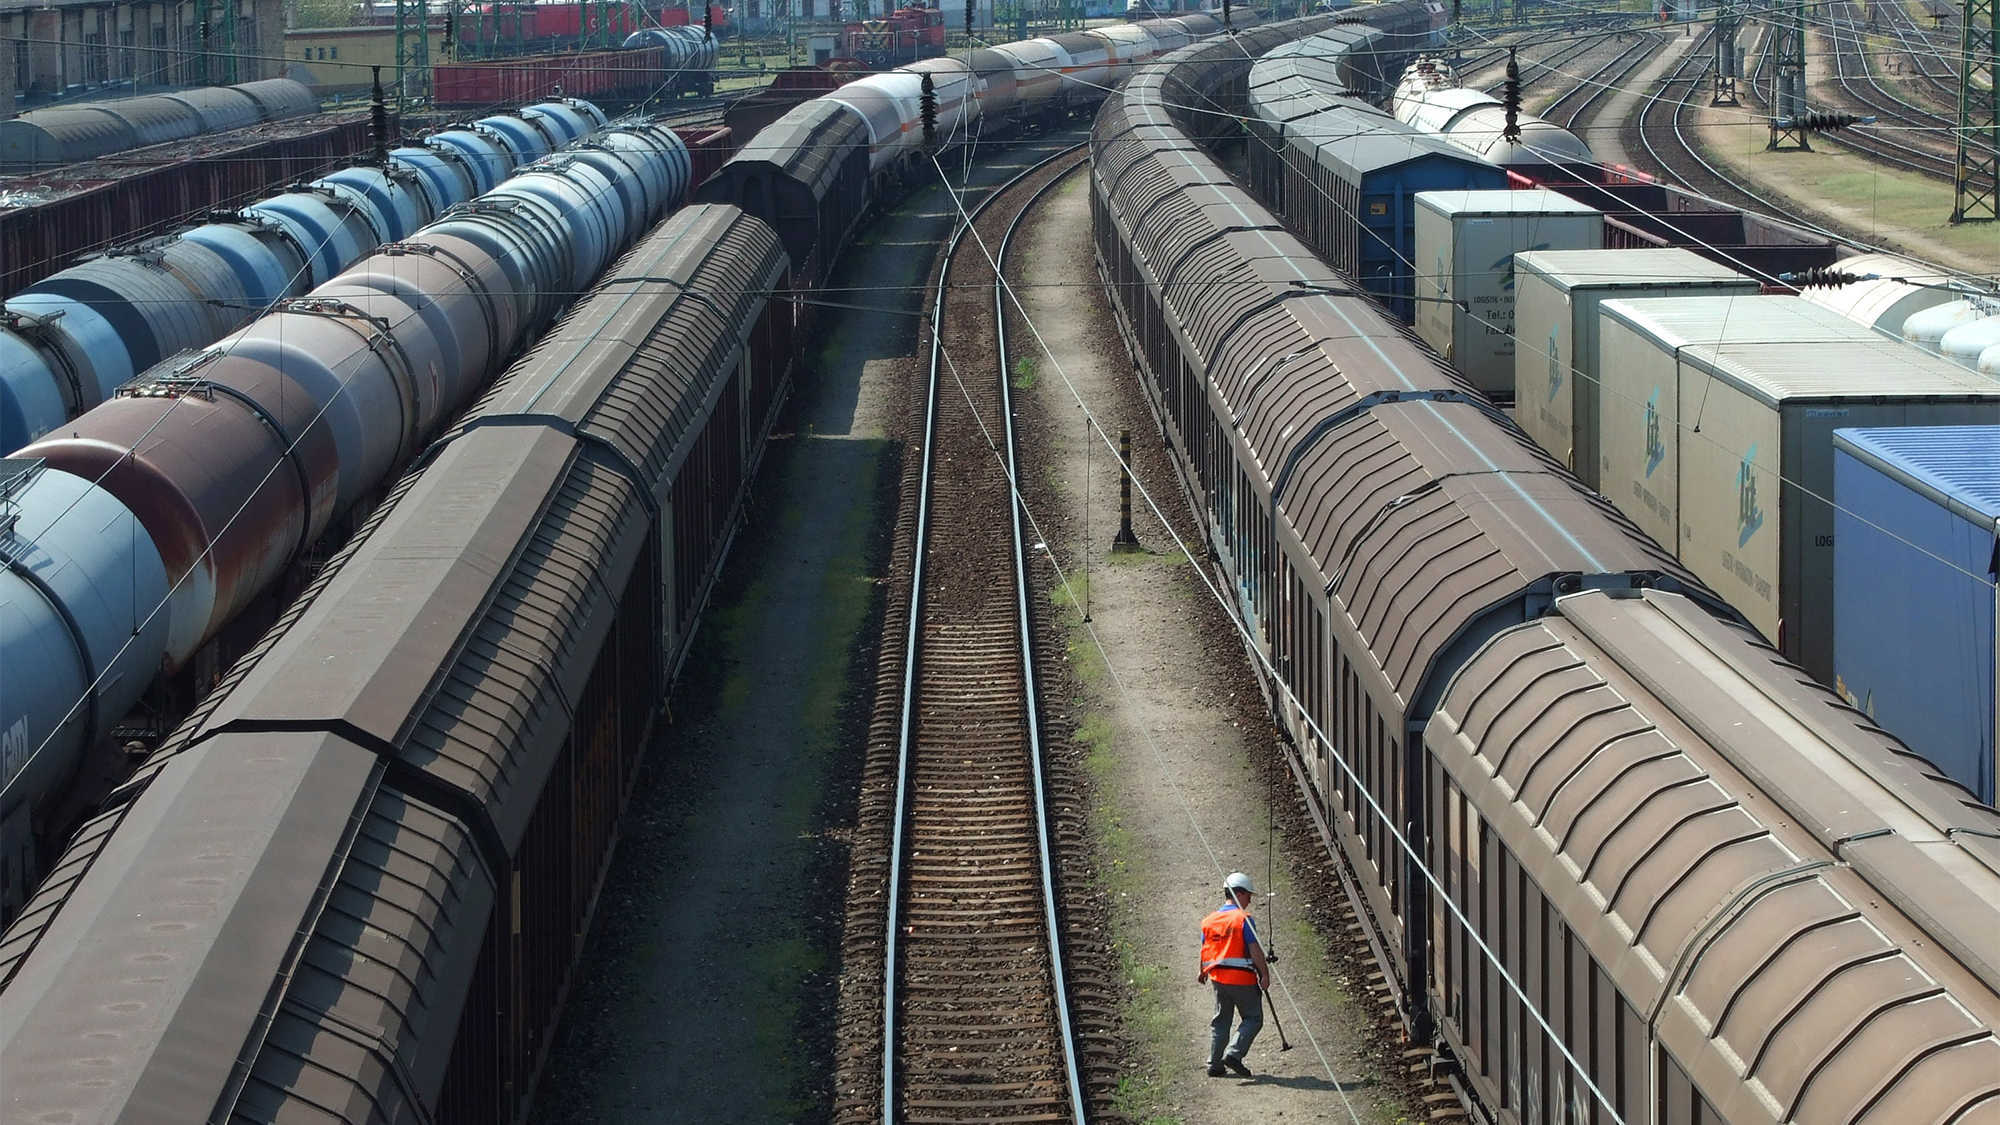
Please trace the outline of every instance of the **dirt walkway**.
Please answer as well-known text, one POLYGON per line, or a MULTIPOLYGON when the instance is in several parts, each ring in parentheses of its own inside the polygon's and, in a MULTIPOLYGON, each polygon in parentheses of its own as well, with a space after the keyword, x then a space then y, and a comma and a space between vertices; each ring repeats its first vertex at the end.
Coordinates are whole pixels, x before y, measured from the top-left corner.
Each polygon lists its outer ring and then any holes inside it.
MULTIPOLYGON (((1085 437, 1079 394, 1107 430, 1132 429, 1141 479, 1175 521, 1185 524, 1184 508, 1100 290, 1092 263, 1087 179, 1078 174, 1058 191, 1026 241, 1019 292, 1053 356, 1015 362, 1026 433, 1024 451, 1034 477, 1025 483, 1036 531, 1071 581, 1052 596, 1069 611, 1071 659, 1078 684, 1078 738, 1087 742, 1099 798, 1096 819, 1107 853, 1101 866, 1130 990, 1125 1024, 1140 1046, 1121 1097, 1123 1111, 1147 1123, 1259 1120, 1390 1121, 1415 1112, 1380 1080, 1378 1042, 1335 976, 1319 934, 1307 923, 1281 850, 1274 872, 1267 853, 1266 774, 1274 735, 1239 645, 1193 566, 1143 504, 1134 524, 1145 553, 1114 555, 1107 549, 1117 528, 1118 477, 1105 446, 1085 437), (1250 872, 1262 891, 1276 891, 1275 907, 1260 899, 1259 915, 1281 956, 1273 994, 1294 1050, 1284 1053, 1269 1018, 1249 1058, 1254 1080, 1210 1079, 1203 1074, 1212 993, 1195 982, 1197 924, 1219 901, 1219 881, 1231 869, 1250 872)), ((1035 345, 1024 332, 1016 354, 1035 345)))

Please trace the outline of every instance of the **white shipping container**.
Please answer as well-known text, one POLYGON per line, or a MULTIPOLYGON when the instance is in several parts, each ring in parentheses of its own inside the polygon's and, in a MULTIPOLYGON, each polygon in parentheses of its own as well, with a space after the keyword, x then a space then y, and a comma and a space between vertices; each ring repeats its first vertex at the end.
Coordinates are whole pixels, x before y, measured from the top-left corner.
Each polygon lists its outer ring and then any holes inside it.
POLYGON ((1415 238, 1416 298, 1413 319, 1419 335, 1487 395, 1502 403, 1514 398, 1516 269, 1513 256, 1524 251, 1596 249, 1602 245, 1602 216, 1598 211, 1551 190, 1438 191, 1416 193, 1415 238))
POLYGON ((1747 296, 1619 300, 1602 303, 1600 326, 1602 491, 1798 663, 1826 684, 1832 681, 1833 429, 1853 427, 1962 425, 2000 423, 2000 385, 1889 339, 1844 317, 1794 297, 1747 296))
POLYGON ((1524 252, 1515 256, 1516 286, 1514 396, 1517 422, 1546 450, 1563 461, 1591 488, 1600 488, 1601 463, 1598 448, 1598 309, 1604 300, 1653 297, 1758 292, 1759 281, 1679 247, 1590 250, 1524 252))

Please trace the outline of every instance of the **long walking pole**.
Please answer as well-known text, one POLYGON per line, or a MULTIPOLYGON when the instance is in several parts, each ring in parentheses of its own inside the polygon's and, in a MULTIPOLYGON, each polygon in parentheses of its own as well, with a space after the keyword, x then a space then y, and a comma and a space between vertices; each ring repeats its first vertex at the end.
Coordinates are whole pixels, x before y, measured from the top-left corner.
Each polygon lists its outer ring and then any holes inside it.
POLYGON ((1266 987, 1263 992, 1267 1008, 1271 1014, 1274 1025, 1279 1033, 1281 1046, 1281 1053, 1292 1049, 1292 1045, 1288 1041, 1281 1021, 1278 1017, 1277 1007, 1266 987))

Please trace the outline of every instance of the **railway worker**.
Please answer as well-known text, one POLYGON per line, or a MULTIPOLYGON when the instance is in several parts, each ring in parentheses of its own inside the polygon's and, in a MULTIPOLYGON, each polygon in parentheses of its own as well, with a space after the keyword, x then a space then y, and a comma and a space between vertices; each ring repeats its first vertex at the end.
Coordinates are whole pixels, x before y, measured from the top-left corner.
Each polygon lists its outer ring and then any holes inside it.
POLYGON ((1225 903, 1201 922, 1202 940, 1198 981, 1213 985, 1216 1000, 1207 1070, 1209 1077, 1221 1077, 1232 1071, 1240 1076, 1249 1077, 1252 1073, 1243 1060, 1263 1023, 1262 998, 1270 976, 1266 956, 1256 934, 1249 908, 1255 892, 1250 877, 1238 871, 1224 879, 1225 903), (1228 1042, 1232 1019, 1241 1015, 1234 1042, 1228 1042))

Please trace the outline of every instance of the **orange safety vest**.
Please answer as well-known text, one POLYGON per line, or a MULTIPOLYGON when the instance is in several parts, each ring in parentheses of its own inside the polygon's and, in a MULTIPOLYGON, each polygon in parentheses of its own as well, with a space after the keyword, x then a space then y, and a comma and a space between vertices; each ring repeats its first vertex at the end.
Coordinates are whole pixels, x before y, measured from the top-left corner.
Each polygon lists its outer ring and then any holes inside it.
POLYGON ((1258 981, 1254 962, 1249 955, 1245 934, 1247 914, 1236 906, 1226 905, 1207 916, 1201 924, 1202 936, 1201 967, 1215 983, 1237 985, 1256 985, 1258 981))

